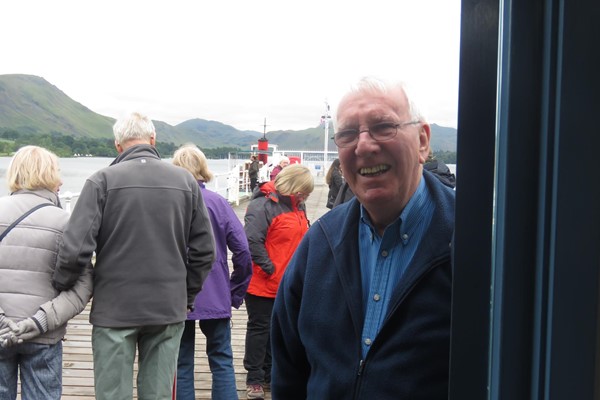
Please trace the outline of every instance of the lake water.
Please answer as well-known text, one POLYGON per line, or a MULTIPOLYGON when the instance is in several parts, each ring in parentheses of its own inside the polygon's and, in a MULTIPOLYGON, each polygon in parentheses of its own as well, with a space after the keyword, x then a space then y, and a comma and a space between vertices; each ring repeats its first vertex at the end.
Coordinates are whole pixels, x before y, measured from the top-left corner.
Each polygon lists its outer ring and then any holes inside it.
MULTIPOLYGON (((101 157, 82 157, 80 158, 60 158, 59 163, 63 184, 60 189, 60 194, 66 194, 67 192, 76 193, 80 192, 87 178, 100 169, 109 166, 114 159, 101 157)), ((214 191, 216 187, 225 188, 227 185, 225 174, 229 171, 229 161, 226 159, 208 160, 209 169, 216 175, 221 175, 221 178, 217 177, 206 186, 214 191)), ((6 173, 11 157, 0 157, 0 196, 4 196, 8 194, 8 188, 6 182, 6 173)), ((456 173, 456 164, 447 164, 452 172, 456 173)), ((165 159, 162 161, 171 163, 173 159, 165 159)))
MULTIPOLYGON (((60 189, 61 195, 68 192, 75 193, 79 193, 84 185, 86 179, 95 172, 105 167, 109 166, 114 159, 101 157, 84 157, 80 158, 59 158, 59 164, 63 184, 60 189)), ((4 196, 8 194, 8 188, 6 182, 6 172, 11 159, 10 157, 0 157, 0 196, 4 196)), ((228 159, 222 160, 208 160, 209 169, 215 174, 222 174, 228 172, 228 159)), ((171 163, 173 159, 164 159, 163 161, 171 163)))

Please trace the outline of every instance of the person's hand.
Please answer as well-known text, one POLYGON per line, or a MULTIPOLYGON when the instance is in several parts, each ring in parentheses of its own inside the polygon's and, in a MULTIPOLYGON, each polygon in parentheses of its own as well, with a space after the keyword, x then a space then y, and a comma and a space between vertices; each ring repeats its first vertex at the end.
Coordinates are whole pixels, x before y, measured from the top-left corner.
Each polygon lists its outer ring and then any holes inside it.
POLYGON ((17 330, 13 332, 17 338, 19 344, 23 342, 34 338, 38 336, 42 333, 39 327, 39 323, 36 322, 34 318, 31 317, 26 319, 22 320, 16 324, 17 326, 17 330))
MULTIPOLYGON (((9 331, 2 334, 0 334, 0 347, 3 348, 7 348, 16 344, 18 344, 18 339, 14 332, 13 331, 9 331)), ((1 330, 4 331, 6 330, 1 330)))
POLYGON ((16 324, 12 319, 8 318, 3 314, 0 314, 0 347, 8 347, 17 343, 17 340, 14 332, 18 330, 17 322, 16 324))
POLYGON ((0 335, 14 329, 16 329, 16 323, 12 320, 11 319, 6 317, 5 314, 0 314, 0 335))
POLYGON ((4 348, 17 344, 21 344, 25 341, 32 339, 38 336, 42 333, 39 327, 39 324, 32 316, 17 323, 12 322, 11 326, 0 330, 0 346, 4 348))

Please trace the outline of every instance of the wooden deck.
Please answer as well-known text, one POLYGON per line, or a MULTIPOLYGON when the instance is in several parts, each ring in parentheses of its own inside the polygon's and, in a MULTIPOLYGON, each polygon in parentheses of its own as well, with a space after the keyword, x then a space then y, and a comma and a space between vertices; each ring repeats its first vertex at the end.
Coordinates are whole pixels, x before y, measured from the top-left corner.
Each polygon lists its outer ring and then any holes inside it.
MULTIPOLYGON (((62 399, 69 400, 82 399, 94 399, 93 365, 91 342, 91 332, 92 328, 89 322, 89 305, 84 311, 69 322, 66 337, 64 342, 63 369, 63 394, 62 399)), ((243 366, 243 361, 247 315, 244 305, 238 310, 233 309, 232 326, 232 345, 234 357, 234 363, 239 399, 245 399, 245 382, 246 372, 243 366)), ((211 376, 205 352, 205 339, 197 326, 196 338, 195 375, 196 399, 211 399, 211 376)), ((325 206, 329 187, 317 180, 314 192, 307 200, 307 211, 308 217, 311 222, 315 221, 328 210, 325 206)), ((243 203, 234 208, 241 222, 248 203, 243 203)), ((270 393, 267 392, 266 399, 270 399, 270 393)), ((133 366, 136 371, 137 366, 133 366)))

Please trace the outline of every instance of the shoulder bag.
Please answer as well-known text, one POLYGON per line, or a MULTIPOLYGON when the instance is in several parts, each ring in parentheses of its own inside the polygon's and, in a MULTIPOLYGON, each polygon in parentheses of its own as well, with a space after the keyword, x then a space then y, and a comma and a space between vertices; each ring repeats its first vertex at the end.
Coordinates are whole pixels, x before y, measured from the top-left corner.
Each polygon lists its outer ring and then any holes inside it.
POLYGON ((54 206, 54 204, 48 203, 43 203, 34 207, 25 213, 16 220, 9 226, 6 228, 2 234, 0 234, 0 243, 8 233, 17 225, 24 219, 32 213, 40 208, 48 206, 54 206))

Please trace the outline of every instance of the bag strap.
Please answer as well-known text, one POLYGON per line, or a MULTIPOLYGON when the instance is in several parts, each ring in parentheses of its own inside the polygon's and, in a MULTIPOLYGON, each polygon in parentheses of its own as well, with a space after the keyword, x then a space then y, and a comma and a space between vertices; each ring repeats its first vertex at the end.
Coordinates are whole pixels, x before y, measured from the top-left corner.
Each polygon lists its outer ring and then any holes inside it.
POLYGON ((26 212, 16 220, 9 226, 8 226, 0 236, 0 243, 4 238, 12 229, 24 219, 32 213, 39 209, 40 208, 48 206, 54 206, 54 204, 50 203, 43 203, 34 207, 28 211, 26 212))

